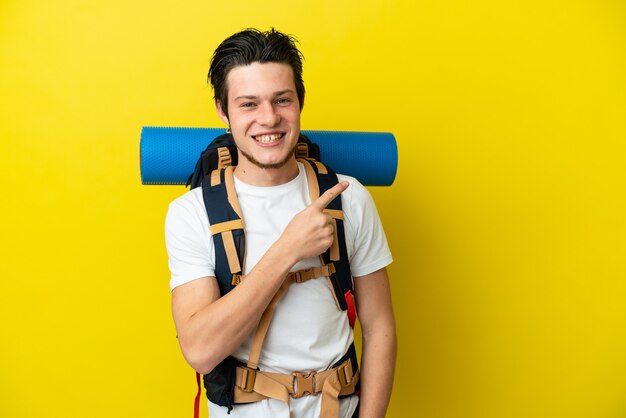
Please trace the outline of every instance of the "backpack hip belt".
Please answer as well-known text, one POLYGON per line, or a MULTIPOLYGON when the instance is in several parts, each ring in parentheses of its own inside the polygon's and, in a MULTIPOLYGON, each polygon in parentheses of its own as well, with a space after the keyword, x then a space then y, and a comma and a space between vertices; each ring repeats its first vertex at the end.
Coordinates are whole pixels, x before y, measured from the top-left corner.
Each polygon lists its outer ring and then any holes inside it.
POLYGON ((296 372, 287 374, 259 371, 243 366, 237 367, 234 397, 235 403, 243 403, 254 402, 270 398, 282 401, 290 406, 290 397, 295 399, 308 395, 315 395, 322 394, 322 401, 320 418, 333 418, 339 415, 339 397, 353 395, 356 391, 356 386, 359 379, 359 370, 353 371, 351 358, 348 358, 338 366, 322 372, 310 372, 306 373, 296 372))

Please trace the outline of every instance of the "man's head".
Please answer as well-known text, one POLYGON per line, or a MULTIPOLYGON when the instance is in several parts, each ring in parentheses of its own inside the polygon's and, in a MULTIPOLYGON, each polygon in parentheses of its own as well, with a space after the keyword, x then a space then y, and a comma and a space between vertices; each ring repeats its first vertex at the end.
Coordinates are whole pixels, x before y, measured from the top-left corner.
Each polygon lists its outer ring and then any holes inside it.
POLYGON ((287 64, 291 67, 300 108, 302 110, 304 103, 305 89, 302 77, 302 55, 296 46, 294 38, 273 29, 263 32, 256 29, 247 29, 231 36, 222 42, 215 51, 212 58, 208 76, 214 91, 215 100, 219 103, 224 114, 228 117, 228 85, 227 80, 229 72, 236 67, 249 65, 255 62, 264 63, 280 63, 287 64))

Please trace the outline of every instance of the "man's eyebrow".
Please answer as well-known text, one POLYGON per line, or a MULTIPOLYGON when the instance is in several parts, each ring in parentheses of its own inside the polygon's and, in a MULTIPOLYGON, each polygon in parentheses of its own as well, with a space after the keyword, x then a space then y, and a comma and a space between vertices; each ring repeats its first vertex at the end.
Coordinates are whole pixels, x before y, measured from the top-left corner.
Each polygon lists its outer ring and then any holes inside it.
MULTIPOLYGON (((233 100, 235 101, 244 99, 245 100, 253 100, 258 99, 259 96, 253 95, 240 95, 242 96, 238 96, 233 100)), ((273 94, 274 97, 281 96, 289 93, 294 94, 295 94, 294 90, 290 89, 286 89, 284 90, 278 91, 274 93, 273 94)))
POLYGON ((257 97, 259 96, 249 95, 242 95, 235 98, 234 97, 235 102, 237 100, 244 99, 251 100, 259 98, 257 97))
POLYGON ((289 93, 296 93, 291 89, 286 89, 274 93, 274 97, 279 96, 289 93))

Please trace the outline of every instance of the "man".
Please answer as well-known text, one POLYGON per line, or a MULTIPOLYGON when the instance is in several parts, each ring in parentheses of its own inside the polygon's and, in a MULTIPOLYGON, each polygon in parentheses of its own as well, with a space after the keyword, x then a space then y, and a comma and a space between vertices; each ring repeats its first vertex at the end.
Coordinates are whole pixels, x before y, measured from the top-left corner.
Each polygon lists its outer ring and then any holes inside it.
MULTIPOLYGON (((262 314, 291 271, 320 265, 319 256, 333 244, 333 221, 323 210, 339 193, 343 204, 345 233, 354 285, 355 299, 363 337, 359 393, 339 399, 339 417, 383 418, 389 401, 395 364, 396 336, 386 268, 392 259, 374 204, 365 188, 352 178, 340 175, 338 184, 312 202, 309 196, 306 171, 293 155, 300 133, 300 115, 304 101, 301 55, 291 37, 272 29, 266 32, 246 30, 227 38, 213 54, 209 75, 214 90, 217 114, 232 132, 238 151, 238 164, 234 170, 234 184, 243 215, 246 235, 245 279, 231 291, 221 297, 216 278, 214 245, 200 187, 192 190, 170 204, 166 222, 166 238, 171 276, 173 316, 182 352, 189 364, 201 374, 209 374, 229 355, 244 363, 248 360, 252 339, 262 314)), ((346 313, 337 308, 334 295, 325 277, 291 285, 278 303, 260 354, 258 370, 290 376, 294 371, 321 373, 332 368, 351 345, 353 336, 346 313)), ((210 417, 281 417, 316 418, 323 414, 326 394, 319 396, 292 396, 287 401, 269 398, 254 402, 234 405, 233 411, 209 402, 210 417)))

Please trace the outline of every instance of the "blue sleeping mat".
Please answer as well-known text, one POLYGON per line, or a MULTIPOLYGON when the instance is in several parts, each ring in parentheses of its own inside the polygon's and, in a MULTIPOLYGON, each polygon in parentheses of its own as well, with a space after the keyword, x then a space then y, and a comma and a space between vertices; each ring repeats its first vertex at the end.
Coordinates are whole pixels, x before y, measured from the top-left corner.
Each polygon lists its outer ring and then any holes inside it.
MULTIPOLYGON (((319 145, 321 161, 331 167, 335 172, 355 177, 365 186, 388 186, 392 184, 396 176, 398 161, 398 152, 395 138, 392 133, 378 132, 360 132, 303 130, 302 133, 319 145)), ((201 153, 215 137, 225 133, 225 129, 217 128, 147 127, 143 127, 141 134, 140 153, 141 183, 148 185, 184 185, 192 172, 201 153)))

